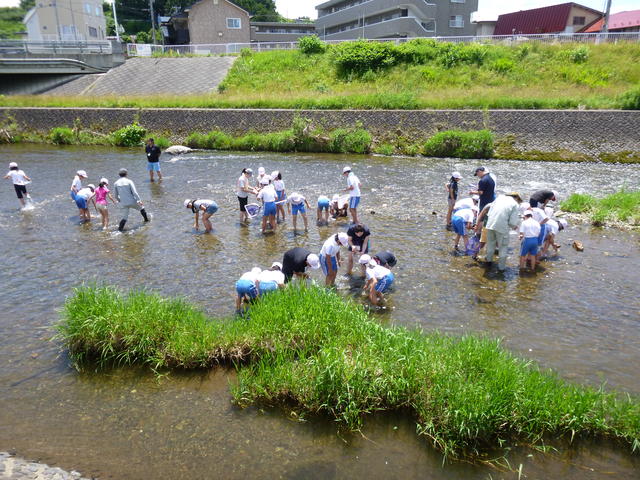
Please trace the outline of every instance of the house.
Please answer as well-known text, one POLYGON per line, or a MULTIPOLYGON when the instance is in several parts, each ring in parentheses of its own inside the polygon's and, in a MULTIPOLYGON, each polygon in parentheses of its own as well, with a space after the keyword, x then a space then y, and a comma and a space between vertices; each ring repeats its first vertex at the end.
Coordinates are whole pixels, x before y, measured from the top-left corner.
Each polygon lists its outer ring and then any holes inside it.
POLYGON ((582 32, 603 17, 603 12, 571 2, 562 4, 499 15, 495 28, 494 35, 533 34, 568 33, 575 33, 582 32))
POLYGON ((473 20, 476 25, 476 36, 490 36, 494 35, 494 33, 497 21, 495 20, 473 20))
POLYGON ((106 21, 103 13, 102 0, 65 0, 64 4, 59 3, 54 0, 46 3, 39 3, 28 11, 23 20, 26 27, 28 41, 79 41, 106 40, 106 21))
POLYGON ((318 12, 318 18, 316 22, 316 29, 320 37, 327 40, 350 40, 360 38, 394 38, 475 35, 476 27, 471 21, 471 14, 477 10, 479 0, 329 0, 315 7, 318 12))
POLYGON ((296 41, 301 37, 316 34, 316 29, 315 24, 306 22, 305 23, 297 22, 290 23, 284 22, 251 22, 250 25, 251 32, 250 33, 251 42, 292 42, 296 41))
POLYGON ((187 26, 189 42, 193 44, 215 44, 250 43, 250 16, 248 12, 228 0, 200 0, 184 10, 187 15, 187 26))
MULTIPOLYGON (((640 32, 640 10, 635 10, 631 11, 625 11, 610 15, 608 29, 611 32, 616 32, 620 33, 627 32, 640 32)), ((585 33, 596 33, 601 31, 604 23, 604 19, 601 19, 585 30, 585 33)))

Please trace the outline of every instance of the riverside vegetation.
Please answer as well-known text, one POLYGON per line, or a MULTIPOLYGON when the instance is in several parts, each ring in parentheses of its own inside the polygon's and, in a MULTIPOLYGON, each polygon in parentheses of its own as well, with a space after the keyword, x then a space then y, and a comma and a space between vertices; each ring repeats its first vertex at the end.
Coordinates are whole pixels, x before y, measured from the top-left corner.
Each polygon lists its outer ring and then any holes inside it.
POLYGON ((636 226, 640 225, 640 191, 631 191, 624 189, 620 191, 600 199, 591 195, 575 193, 568 197, 565 201, 561 203, 561 209, 568 212, 582 214, 586 216, 594 226, 602 226, 606 224, 617 224, 621 223, 636 226))
POLYGON ((245 49, 219 87, 219 92, 208 95, 174 96, 118 96, 100 97, 78 96, 12 96, 0 98, 1 106, 122 107, 155 108, 162 107, 231 108, 356 109, 464 109, 468 108, 517 109, 611 108, 640 109, 640 43, 634 42, 601 45, 524 43, 512 46, 475 43, 449 43, 426 39, 416 39, 400 44, 357 41, 328 46, 314 36, 300 40, 300 50, 256 52, 245 49))
POLYGON ((457 337, 381 325, 370 318, 363 307, 319 287, 291 286, 263 297, 251 307, 247 319, 211 319, 185 299, 168 299, 141 290, 125 294, 109 286, 84 286, 76 289, 64 306, 56 338, 64 343, 75 367, 145 364, 155 370, 207 368, 221 364, 233 366, 238 372, 237 382, 231 386, 234 402, 241 406, 263 404, 291 409, 295 416, 324 415, 334 419, 347 429, 359 430, 366 416, 381 411, 405 411, 415 417, 418 433, 436 448, 452 458, 474 457, 489 449, 523 441, 536 446, 551 437, 572 439, 583 437, 612 438, 626 443, 635 452, 640 446, 640 401, 630 396, 566 382, 553 373, 504 351, 497 340, 470 335, 457 337))

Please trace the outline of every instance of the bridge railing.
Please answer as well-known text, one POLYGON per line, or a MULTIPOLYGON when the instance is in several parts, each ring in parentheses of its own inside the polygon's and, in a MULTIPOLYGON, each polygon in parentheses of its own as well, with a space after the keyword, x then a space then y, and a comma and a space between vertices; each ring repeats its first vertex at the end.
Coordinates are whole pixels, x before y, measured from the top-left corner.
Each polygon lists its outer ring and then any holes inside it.
MULTIPOLYGON (((516 45, 523 43, 542 43, 551 44, 574 43, 597 44, 605 43, 640 42, 640 32, 612 32, 610 33, 567 34, 534 34, 526 35, 522 34, 490 36, 455 36, 421 37, 442 42, 496 44, 516 45)), ((127 44, 127 56, 134 56, 173 55, 177 56, 194 55, 220 55, 240 53, 244 48, 253 51, 278 50, 287 50, 296 49, 298 45, 297 41, 290 42, 263 42, 241 43, 211 44, 165 45, 141 44, 127 44)), ((382 42, 389 42, 400 44, 418 38, 418 37, 405 38, 367 39, 367 41, 382 42)), ((326 43, 335 44, 354 40, 327 40, 326 43)))
POLYGON ((74 54, 112 54, 112 45, 110 41, 33 41, 11 40, 0 40, 0 56, 28 56, 32 54, 43 55, 74 54))

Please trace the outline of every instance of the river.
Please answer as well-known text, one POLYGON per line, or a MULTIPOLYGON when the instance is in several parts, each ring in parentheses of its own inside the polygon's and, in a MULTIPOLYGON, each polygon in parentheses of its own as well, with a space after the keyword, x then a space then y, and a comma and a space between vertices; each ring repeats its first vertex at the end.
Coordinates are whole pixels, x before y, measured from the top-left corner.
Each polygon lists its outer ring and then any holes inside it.
MULTIPOLYGON (((505 277, 486 271, 468 257, 453 255, 453 234, 443 231, 446 197, 444 185, 453 169, 462 172, 465 191, 478 162, 457 160, 292 154, 201 152, 173 158, 163 155, 163 182, 149 183, 144 156, 138 150, 97 147, 64 147, 17 145, 0 147, 4 164, 16 160, 34 182, 29 187, 36 204, 34 211, 21 212, 9 181, 0 189, 0 229, 3 247, 0 310, 0 450, 15 450, 20 456, 103 478, 391 478, 505 478, 515 476, 481 465, 447 461, 416 436, 414 423, 400 414, 367 419, 362 434, 340 434, 332 421, 320 417, 301 424, 280 408, 234 408, 227 387, 234 373, 224 369, 157 376, 143 368, 123 368, 100 372, 75 373, 59 343, 50 340, 64 300, 81 283, 95 281, 129 288, 144 287, 169 296, 185 295, 216 317, 232 314, 235 279, 255 265, 266 267, 294 245, 318 251, 328 235, 346 227, 346 222, 318 228, 312 211, 309 232, 293 233, 290 218, 273 234, 262 236, 257 219, 248 227, 239 226, 234 184, 244 166, 282 171, 288 192, 299 191, 314 205, 318 194, 330 195, 345 187, 341 168, 349 163, 363 183, 361 216, 372 232, 372 250, 391 249, 398 258, 395 287, 386 310, 375 313, 380 322, 456 334, 471 332, 502 338, 507 349, 557 371, 564 379, 640 394, 640 235, 633 233, 574 224, 559 236, 560 256, 545 263, 537 274, 518 275, 516 252, 512 252, 505 277), (127 167, 153 219, 146 226, 134 211, 124 235, 116 231, 117 209, 112 207, 112 229, 101 232, 98 219, 81 226, 68 192, 75 170, 85 169, 94 184, 104 175, 113 183, 120 167, 127 167), (213 234, 193 233, 192 216, 183 206, 184 198, 213 198, 221 208, 213 217, 213 234), (584 243, 584 253, 570 248, 574 238, 584 243)), ((542 187, 558 190, 563 198, 574 192, 607 193, 640 183, 640 169, 635 165, 558 164, 492 160, 486 163, 498 178, 498 190, 518 190, 525 196, 542 187)), ((637 478, 640 462, 626 447, 584 443, 546 456, 528 448, 515 449, 508 460, 531 478, 601 478, 606 472, 617 478, 637 478)), ((339 274, 337 291, 360 301, 357 285, 339 274)))

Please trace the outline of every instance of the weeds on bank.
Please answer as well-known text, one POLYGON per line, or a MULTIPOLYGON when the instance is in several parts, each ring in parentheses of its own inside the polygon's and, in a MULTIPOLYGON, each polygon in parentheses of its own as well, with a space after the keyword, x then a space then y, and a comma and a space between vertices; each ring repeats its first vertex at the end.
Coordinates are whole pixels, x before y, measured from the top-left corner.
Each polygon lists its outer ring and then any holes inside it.
POLYGON ((623 189, 620 191, 599 199, 587 194, 573 194, 561 204, 561 209, 568 212, 586 214, 594 225, 599 226, 606 224, 609 221, 618 221, 628 223, 634 225, 640 225, 640 191, 630 191, 623 189))
POLYGON ((400 410, 413 412, 419 431, 438 449, 454 457, 473 455, 509 441, 525 440, 534 443, 548 435, 574 437, 600 435, 620 439, 637 449, 640 432, 640 404, 636 398, 563 382, 557 376, 503 350, 498 341, 474 336, 457 337, 378 325, 361 307, 325 289, 290 287, 267 296, 252 305, 248 319, 210 319, 183 299, 166 299, 148 292, 132 292, 127 296, 112 287, 79 287, 65 303, 57 337, 69 350, 70 357, 77 369, 96 361, 98 365, 145 363, 155 369, 212 367, 220 363, 233 364, 238 371, 238 383, 231 388, 235 401, 242 406, 257 403, 295 405, 300 413, 328 415, 348 429, 359 429, 366 416, 377 411, 400 410))

